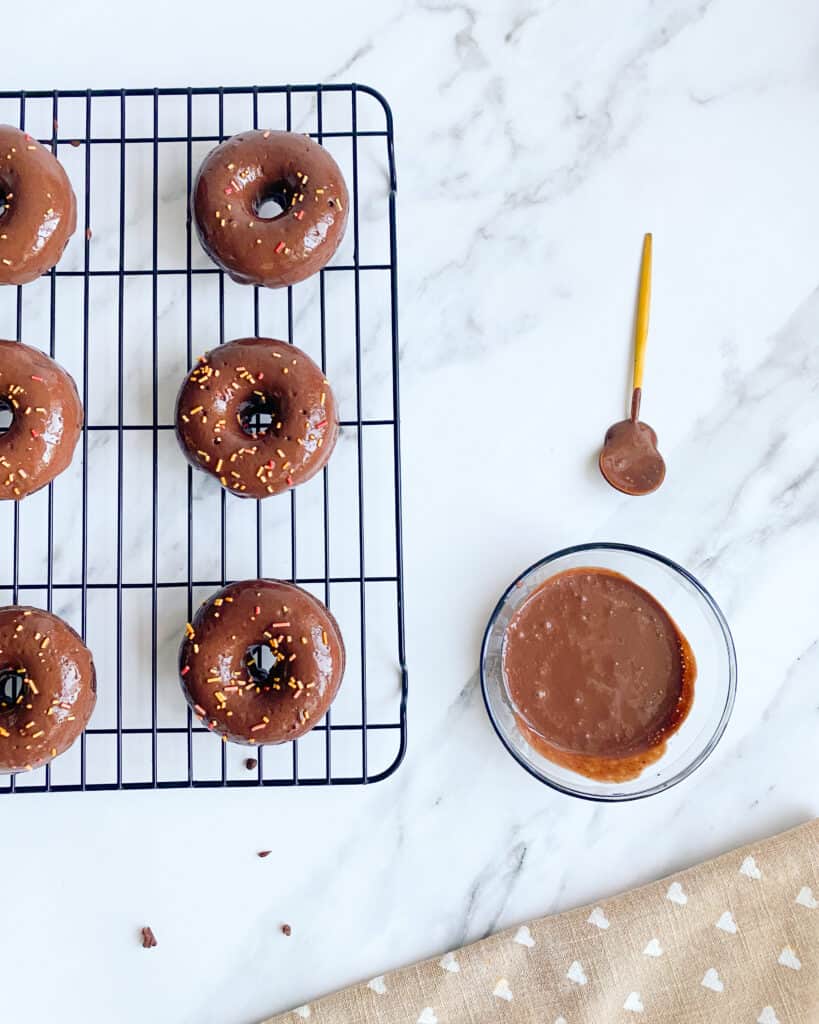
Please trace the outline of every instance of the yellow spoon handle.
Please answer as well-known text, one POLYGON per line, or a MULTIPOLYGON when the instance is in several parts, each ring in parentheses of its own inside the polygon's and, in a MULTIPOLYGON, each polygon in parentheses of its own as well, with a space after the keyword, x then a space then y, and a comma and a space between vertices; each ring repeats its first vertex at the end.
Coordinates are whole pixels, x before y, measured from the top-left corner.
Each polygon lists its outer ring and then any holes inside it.
POLYGON ((648 332, 650 299, 651 294, 652 254, 652 235, 648 233, 644 236, 636 316, 633 385, 634 389, 642 389, 643 375, 648 332))

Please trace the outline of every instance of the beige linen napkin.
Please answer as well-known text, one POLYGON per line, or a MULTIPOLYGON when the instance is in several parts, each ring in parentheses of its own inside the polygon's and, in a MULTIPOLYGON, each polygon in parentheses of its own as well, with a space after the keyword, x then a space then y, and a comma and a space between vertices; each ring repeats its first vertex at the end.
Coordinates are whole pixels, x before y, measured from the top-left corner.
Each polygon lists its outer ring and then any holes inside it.
POLYGON ((819 820, 598 904, 538 920, 428 961, 390 973, 271 1019, 264 1024, 295 1024, 302 1019, 321 1024, 625 1024, 819 1024, 819 824, 819 820))

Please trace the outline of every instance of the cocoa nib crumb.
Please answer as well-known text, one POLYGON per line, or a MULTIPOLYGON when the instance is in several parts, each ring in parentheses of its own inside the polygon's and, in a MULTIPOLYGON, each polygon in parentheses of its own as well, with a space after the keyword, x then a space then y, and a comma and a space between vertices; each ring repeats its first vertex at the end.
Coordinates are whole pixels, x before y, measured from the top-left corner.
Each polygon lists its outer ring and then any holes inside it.
POLYGON ((81 144, 80 140, 73 139, 71 140, 70 141, 70 145, 75 148, 78 148, 81 144))
POLYGON ((258 759, 250 757, 245 760, 245 767, 249 770, 253 770, 257 768, 258 764, 258 759))
POLYGON ((92 232, 91 228, 87 228, 85 234, 86 239, 90 241, 92 237, 92 232))
POLYGON ((292 929, 290 925, 286 923, 281 926, 281 931, 284 935, 289 937, 292 933, 292 929))
POLYGON ((141 929, 142 943, 143 948, 152 948, 157 946, 157 940, 151 928, 149 927, 144 927, 141 929))
POLYGON ((258 851, 257 856, 260 858, 265 858, 270 855, 272 851, 270 850, 265 850, 261 851, 258 851))

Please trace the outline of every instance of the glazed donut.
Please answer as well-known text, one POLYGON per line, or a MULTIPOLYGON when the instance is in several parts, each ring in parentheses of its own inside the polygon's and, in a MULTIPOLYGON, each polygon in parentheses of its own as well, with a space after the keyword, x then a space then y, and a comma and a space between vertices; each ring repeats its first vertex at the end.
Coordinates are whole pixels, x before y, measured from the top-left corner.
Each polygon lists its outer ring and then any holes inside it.
POLYGON ((84 414, 75 383, 69 374, 42 352, 16 341, 0 340, 0 406, 12 411, 12 423, 6 432, 0 435, 0 499, 19 500, 47 485, 70 465, 82 428, 84 414))
POLYGON ((329 152, 306 136, 282 131, 257 130, 240 133, 219 145, 207 156, 198 173, 193 192, 193 212, 200 242, 212 260, 238 282, 275 288, 292 285, 319 271, 332 258, 342 239, 347 221, 348 193, 340 170, 329 152), (263 203, 273 198, 283 211, 272 218, 260 218, 259 211, 263 203))
POLYGON ((96 703, 96 678, 92 655, 79 636, 66 622, 49 612, 31 607, 11 606, 0 609, 0 762, 0 774, 41 767, 69 748, 86 726, 96 703))
POLYGON ((76 199, 66 172, 53 154, 30 135, 14 127, 0 124, 0 201, 4 207, 0 222, 0 284, 22 285, 36 279, 56 265, 76 227, 76 199))
POLYGON ((274 744, 296 739, 314 727, 325 714, 337 693, 345 667, 345 648, 336 620, 321 602, 297 585, 273 580, 251 580, 227 585, 202 605, 187 630, 180 651, 180 671, 183 691, 196 716, 210 729, 233 742, 248 744, 274 744), (258 647, 268 647, 274 664, 266 673, 253 656, 258 647))
POLYGON ((338 419, 335 398, 320 368, 300 349, 281 341, 265 338, 244 338, 229 342, 205 354, 183 382, 176 404, 176 432, 181 448, 192 465, 215 476, 223 487, 242 497, 265 498, 301 484, 325 467, 338 437, 338 419), (253 419, 260 414, 271 419, 268 427, 253 428, 253 419))

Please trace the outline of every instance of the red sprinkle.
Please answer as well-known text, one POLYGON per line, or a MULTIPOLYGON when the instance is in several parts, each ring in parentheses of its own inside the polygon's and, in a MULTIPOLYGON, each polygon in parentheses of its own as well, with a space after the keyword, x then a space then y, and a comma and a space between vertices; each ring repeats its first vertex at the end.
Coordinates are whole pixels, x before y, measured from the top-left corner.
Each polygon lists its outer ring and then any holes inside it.
POLYGON ((315 429, 317 429, 326 426, 327 422, 327 420, 326 419, 314 425, 315 429))
POLYGON ((292 486, 293 484, 293 479, 291 475, 288 475, 286 479, 288 485, 292 486))
POLYGON ((254 615, 257 616, 259 615, 261 610, 260 606, 256 605, 254 609, 254 615))
POLYGON ((284 250, 285 246, 284 241, 280 241, 274 249, 274 253, 279 254, 284 250))
POLYGON ((189 665, 185 665, 181 670, 180 674, 183 676, 187 675, 189 673, 190 669, 189 665))
POLYGON ((304 210, 302 209, 297 211, 296 211, 294 215, 297 220, 302 220, 304 216, 304 210))
POLYGON ((38 382, 43 382, 43 378, 39 376, 33 375, 32 374, 31 379, 32 380, 38 382))
POLYGON ((36 429, 32 428, 31 429, 31 434, 34 439, 39 438, 39 433, 36 429))
POLYGON ((227 195, 229 195, 233 194, 234 189, 230 187, 226 187, 223 192, 227 195))
POLYGON ((265 377, 264 376, 263 372, 261 372, 257 374, 257 380, 261 380, 265 377))

